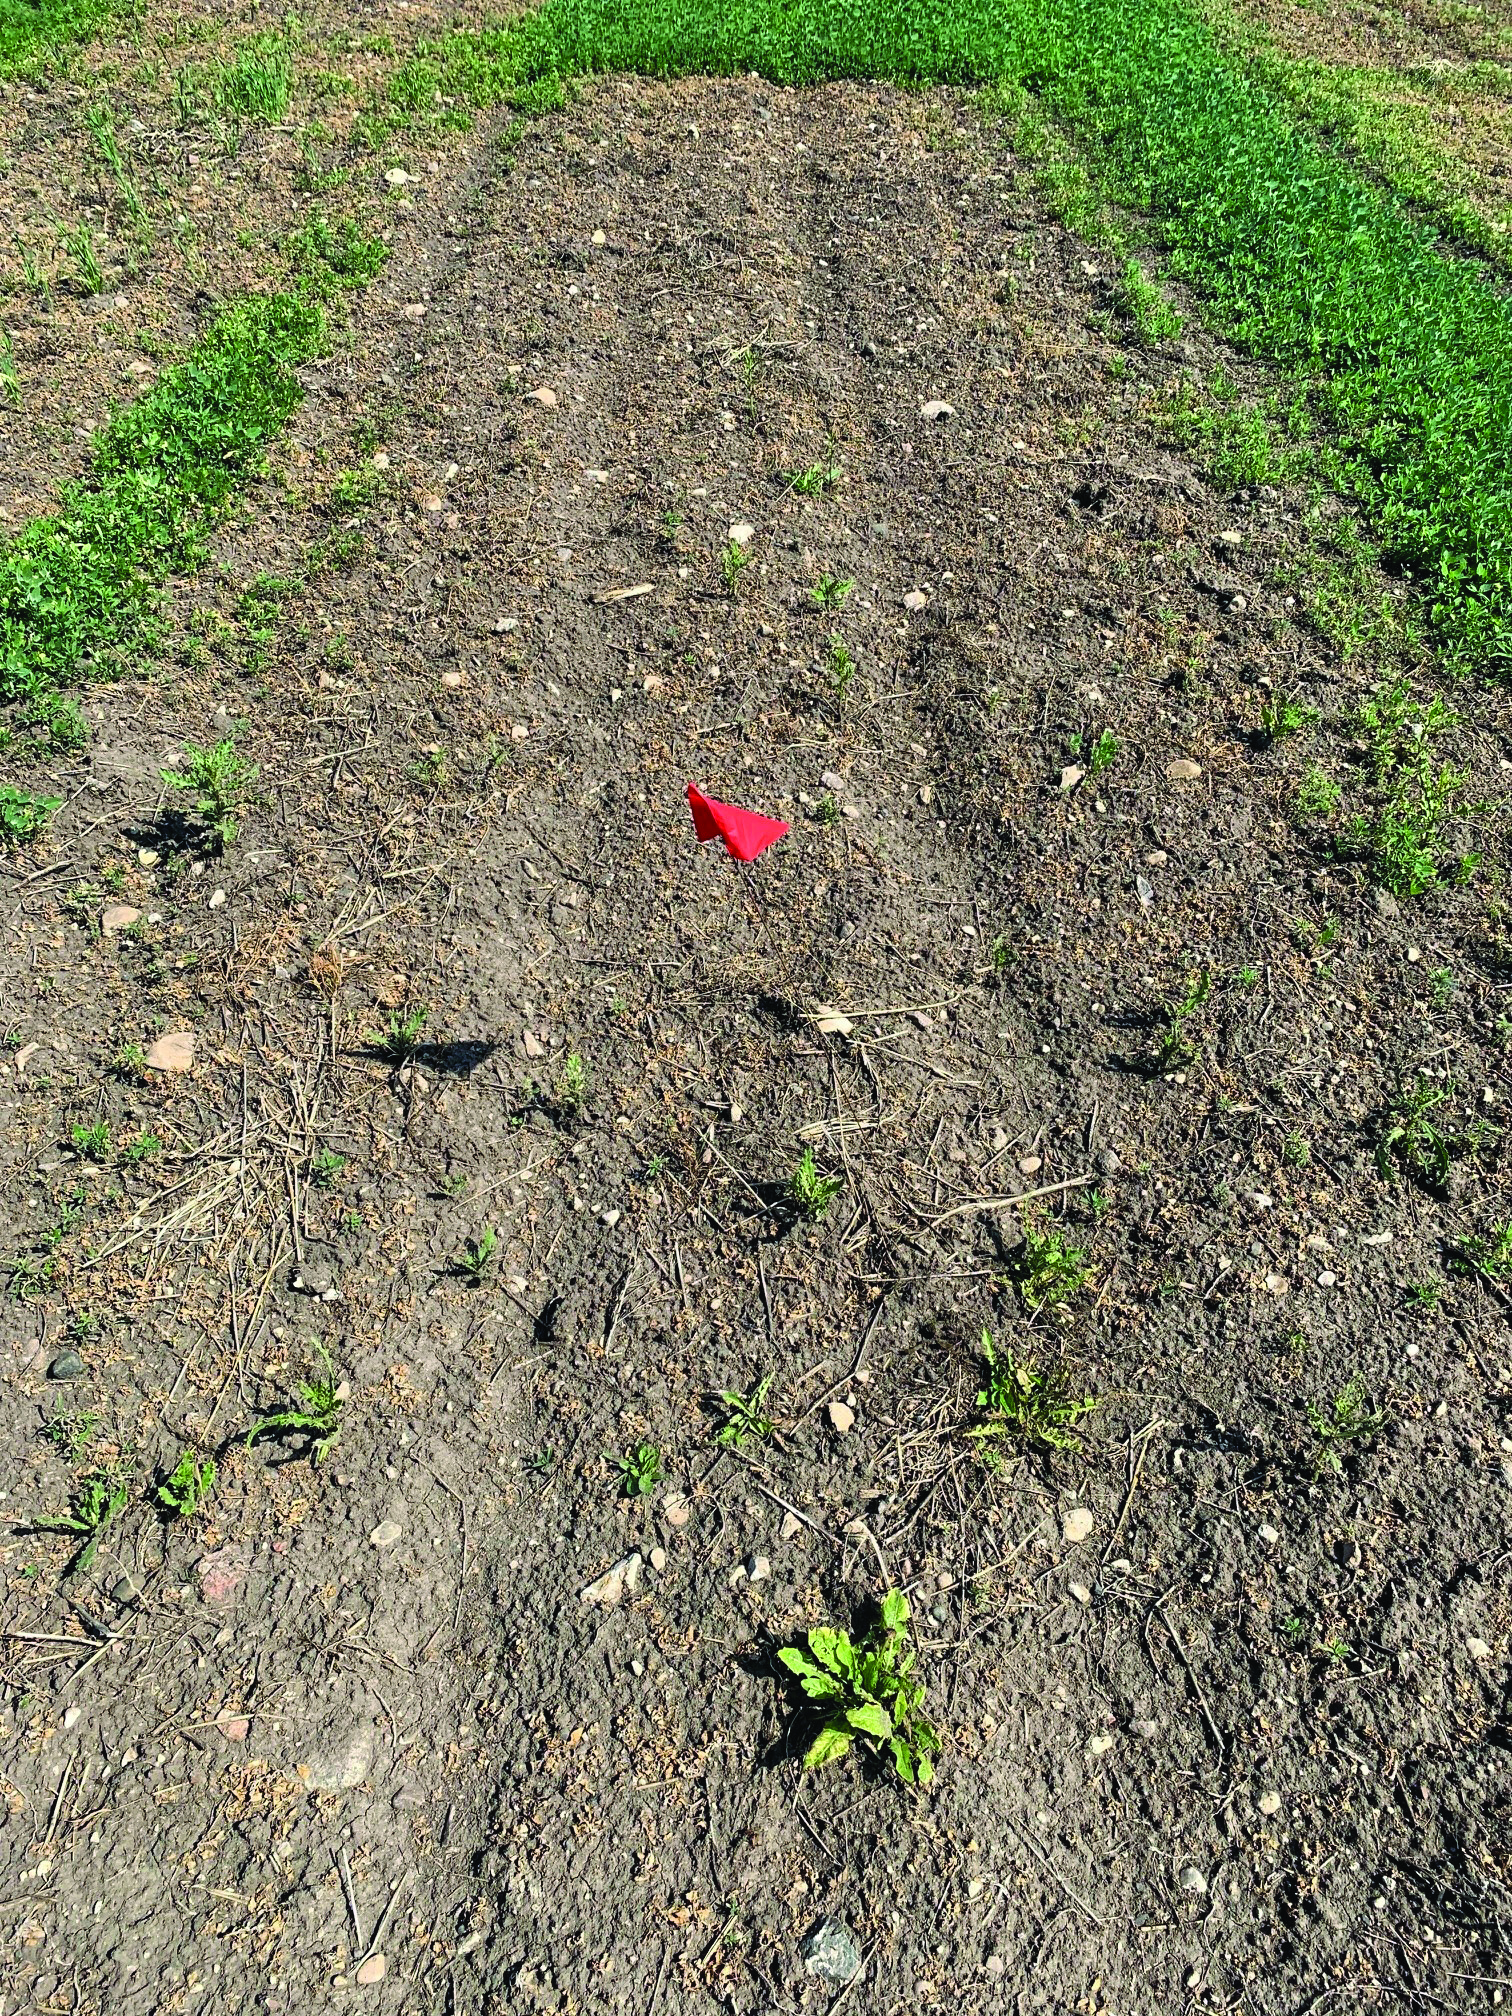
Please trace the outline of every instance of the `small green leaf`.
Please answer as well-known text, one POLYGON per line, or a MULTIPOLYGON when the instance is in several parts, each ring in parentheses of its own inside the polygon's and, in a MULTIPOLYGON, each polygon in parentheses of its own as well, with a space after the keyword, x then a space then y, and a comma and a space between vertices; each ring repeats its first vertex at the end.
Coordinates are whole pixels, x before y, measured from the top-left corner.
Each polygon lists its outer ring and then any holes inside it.
POLYGON ((882 1606, 882 1621, 888 1631, 897 1632, 906 1629, 909 1619, 909 1606, 902 1589, 894 1588, 888 1591, 882 1606))
POLYGON ((852 1731, 886 1741, 892 1734, 892 1721, 886 1709, 877 1701, 863 1703, 846 1711, 846 1722, 852 1731))

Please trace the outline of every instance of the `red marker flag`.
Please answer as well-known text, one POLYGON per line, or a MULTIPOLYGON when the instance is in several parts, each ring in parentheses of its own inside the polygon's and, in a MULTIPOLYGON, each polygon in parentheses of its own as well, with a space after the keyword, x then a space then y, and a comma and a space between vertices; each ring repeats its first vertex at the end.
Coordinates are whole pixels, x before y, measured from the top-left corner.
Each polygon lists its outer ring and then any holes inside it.
POLYGON ((790 831, 788 823, 707 798, 690 781, 687 792, 697 839, 702 842, 721 837, 730 855, 743 862, 752 862, 767 848, 785 836, 790 831))

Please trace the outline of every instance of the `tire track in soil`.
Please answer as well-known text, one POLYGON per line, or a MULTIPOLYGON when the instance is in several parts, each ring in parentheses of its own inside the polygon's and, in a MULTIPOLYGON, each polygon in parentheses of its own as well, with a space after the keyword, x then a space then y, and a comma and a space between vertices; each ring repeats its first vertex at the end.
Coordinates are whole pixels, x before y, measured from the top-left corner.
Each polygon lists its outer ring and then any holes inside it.
MULTIPOLYGON (((600 81, 481 188, 470 232, 432 260, 423 320, 400 320, 397 277, 360 310, 373 354, 328 406, 391 398, 390 463, 411 494, 381 529, 374 564, 327 584, 319 615, 354 657, 262 730, 301 760, 281 768, 277 877, 306 892, 294 938, 318 949, 365 890, 388 908, 342 988, 366 1028, 391 1000, 429 1002, 436 1045, 390 1082, 343 1046, 328 1076, 345 1143, 365 1140, 382 1243, 328 1251, 360 1413, 322 1491, 288 1468, 245 1488, 261 1537, 236 1614, 212 1633, 191 1622, 158 1678, 161 1697, 234 1671, 272 1726, 256 1772, 210 1750, 113 1810, 121 1849, 153 1828, 163 1866, 113 1890, 144 1958, 177 1926, 177 1964, 294 2011, 349 1973, 388 1898, 386 1999, 473 2010, 828 2007, 795 1948, 821 1912, 844 1917, 868 1960, 851 2008, 1291 2007, 1319 1986, 1396 1964, 1370 1897, 1384 1883, 1423 1980, 1456 1837, 1493 1850, 1497 1816, 1473 1817, 1494 1712, 1459 1650, 1496 1537, 1494 1486, 1476 1470, 1428 1493, 1415 1474, 1442 1439, 1425 1409, 1336 1503, 1295 1485, 1264 1271, 1298 1274, 1309 1229, 1380 1212, 1371 1176, 1341 1161, 1270 1230, 1213 1195, 1251 1135, 1215 1115, 1213 1091, 1318 1062, 1326 1045, 1302 993, 1279 986, 1176 1084, 1121 1071, 1127 1015, 1201 961, 1234 966, 1286 930, 1306 863, 1281 815, 1290 781, 1235 740, 1235 695, 1266 666, 1278 685, 1348 680, 1266 584, 1299 536, 1286 498, 1222 498, 1150 440, 1087 318, 1107 305, 1110 275, 1050 220, 950 96, 600 81), (1066 1347, 1107 1403, 1096 1462, 989 1474, 960 1455, 983 1319, 1023 1345, 1022 1319, 990 1290, 1017 1235, 1014 1213, 950 1214, 957 1201, 1078 1175, 1101 1153, 1112 1218, 1070 1221, 1098 1258, 1101 1295, 1066 1347), (917 1805, 857 1769, 799 1782, 765 1648, 878 1594, 877 1550, 913 1596, 930 1696, 949 1734, 938 1790, 917 1805), (1361 1609, 1391 1678, 1330 1687, 1268 1664, 1267 1620, 1303 1586, 1317 1615, 1361 1609), (751 1469, 714 1455, 706 1395, 771 1373, 783 1423, 768 1481, 832 1534, 788 1537, 751 1469), (688 845, 684 781, 794 819, 794 836, 749 873, 688 845), (763 1199, 810 1126, 847 1189, 825 1225, 776 1237, 763 1199), (1056 785, 1071 724, 1112 725, 1123 748, 1100 811, 1056 785), (603 1452, 656 1440, 692 1513, 616 1500, 603 1452), (1220 609, 1189 563, 1240 519, 1251 613, 1220 609), (553 1120, 526 1095, 573 1051, 592 1072, 587 1117, 553 1120), (487 1222, 501 1234, 497 1284, 474 1292, 445 1279, 446 1262, 487 1222), (599 1612, 578 1593, 617 1558, 660 1548, 630 1603, 599 1612), (1164 1267, 1210 1282, 1209 1248, 1233 1261, 1243 1296, 1154 1297, 1164 1267), (1168 683, 1171 616, 1207 656, 1205 690, 1168 683), (844 482, 808 501, 775 479, 821 458, 832 435, 844 482), (755 524, 754 562, 727 596, 717 556, 735 521, 755 524), (842 713, 822 669, 836 627, 862 668, 842 713), (430 744, 449 750, 459 794, 403 781, 430 744), (803 1011, 819 1000, 849 1009, 858 1039, 821 1038, 803 1011), (1343 1524, 1367 1535, 1358 1591, 1332 1551, 1343 1524), (839 1384, 857 1419, 842 1440, 814 1404, 839 1384), (822 573, 857 584, 833 616, 809 600, 822 573), (1253 1536, 1282 1503, 1294 1521, 1276 1558, 1253 1536), (999 931, 1018 961, 1001 989, 983 983, 999 931), (1061 1541, 1071 1503, 1095 1514, 1086 1548, 1061 1541), (884 1285, 891 1293, 855 1377, 846 1371, 884 1285), (1121 1445, 1155 1421, 1133 1489, 1121 1445), (1392 1606, 1410 1607, 1411 1701, 1392 1606), (1203 764, 1197 789, 1166 780, 1176 753, 1203 764), (1135 866, 1161 884, 1153 916, 1133 892, 1135 866), (654 595, 614 606, 593 597, 647 580, 654 595), (380 1553, 364 1537, 387 1517, 405 1531, 380 1553)), ((1400 1300, 1387 1260, 1351 1248, 1354 1301, 1318 1335, 1320 1380, 1390 1332, 1400 1300)), ((1406 937, 1342 880, 1322 894, 1353 922, 1351 987, 1385 999, 1406 937)), ((103 1983, 128 1943, 91 1925, 99 1879, 65 1865, 52 1880, 81 1965, 103 1983)), ((274 1040, 325 1015, 296 962, 246 983, 274 1040)), ((1472 1356, 1444 1351, 1434 1375, 1472 1441, 1494 1418, 1472 1356)), ((1319 1075, 1307 1098, 1358 1130, 1362 1095, 1319 1075)), ((1400 1237, 1428 1251, 1437 1207, 1398 1200, 1400 1237)), ((273 1335, 311 1319, 284 1280, 269 1295, 273 1335)), ((1470 943, 1474 916, 1448 898, 1436 928, 1470 943)), ((1494 1349, 1473 1306, 1459 1331, 1494 1349)))

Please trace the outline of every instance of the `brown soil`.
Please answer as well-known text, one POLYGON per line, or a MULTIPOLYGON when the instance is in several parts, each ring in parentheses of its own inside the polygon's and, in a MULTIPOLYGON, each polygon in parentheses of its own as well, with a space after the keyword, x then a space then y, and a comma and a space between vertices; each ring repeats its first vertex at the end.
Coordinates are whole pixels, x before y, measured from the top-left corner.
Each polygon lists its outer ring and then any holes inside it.
MULTIPOLYGON (((865 1961, 846 2011, 1483 2009, 1508 1973, 1507 1301, 1446 1256, 1505 1220, 1507 954, 1486 889, 1507 867, 1503 813, 1481 819, 1481 881, 1399 908, 1294 814, 1308 762, 1354 782, 1358 754, 1333 731, 1260 747, 1260 700, 1283 687, 1342 724, 1385 667, 1340 655, 1302 615, 1319 537, 1302 494, 1216 491, 1146 417, 1179 362, 1259 382, 1197 334, 1162 356, 1118 344, 1109 264, 1052 221, 964 100, 863 90, 597 82, 504 160, 483 148, 438 166, 425 217, 309 389, 278 466, 181 598, 185 652, 155 683, 96 691, 49 855, 8 865, 3 980, 15 1042, 0 1089, 16 1248, 31 1254, 77 1193, 52 1291, 3 1305, 5 1539, 7 1996, 44 2011, 371 2006, 468 2011, 830 2008, 798 1945, 823 1914, 845 1920, 865 1961), (857 1758, 811 1777, 772 1651, 819 1621, 862 1622, 889 1582, 906 1588, 943 1751, 936 1787, 916 1796, 857 1758), (26 1519, 61 1506, 91 1462, 153 1473, 189 1442, 222 1461, 206 1514, 174 1525, 134 1497, 84 1573, 26 1519), (973 1442, 983 1325, 1100 1399, 1077 1454, 973 1442), (224 859, 202 849, 157 784, 160 764, 240 719, 261 794, 224 859), (1443 1089, 1442 1129, 1489 1128, 1437 1191, 1376 1165, 1400 1071, 1443 1089), (352 1390, 330 1459, 245 1431, 314 1369, 319 1337, 352 1390), (749 869, 692 842, 687 780, 794 823, 749 869), (1036 1224, 1087 1250, 1095 1278, 1056 1316, 1030 1314, 1012 1276, 1036 1224), (1359 1377, 1383 1424, 1328 1463, 1306 1416, 1359 1377), (717 1393, 770 1376, 775 1437, 721 1453, 717 1393), (264 647, 229 620, 256 575, 308 575, 264 647), (196 1067, 173 1081, 114 1069, 121 1046, 192 1026, 196 1067), (795 1222, 783 1190, 805 1143, 844 1187, 822 1223, 795 1222), (667 1479, 645 1500, 617 1496, 613 1457, 644 1437, 664 1452, 667 1479), (420 1053, 400 1069, 373 1055, 371 1033, 426 1007, 420 1053), (640 1583, 611 1610, 579 1592, 633 1549, 640 1583), (82 1380, 48 1381, 67 1321, 88 1310, 82 1380), (1169 1008, 1205 970, 1212 992, 1162 1064, 1169 1008), (494 1226, 499 1252, 480 1288, 451 1271, 462 1245, 494 1226), (337 510, 335 477, 370 465, 379 434, 381 496, 337 510), (71 1127, 107 1116, 108 1167, 75 1155, 71 1127), (1119 747, 1102 774, 1062 783, 1105 728, 1119 747), (754 559, 727 589, 719 556, 742 520, 754 559), (834 457, 839 483, 805 498, 784 476, 834 457), (102 904, 141 908, 137 933, 101 938, 102 904), (99 1416, 73 1461, 53 1415, 99 1416), (831 679, 832 632, 858 663, 843 699, 831 679), (854 583, 834 611, 813 602, 822 576, 854 583)), ((1505 805, 1507 699, 1465 691, 1452 750, 1484 800, 1505 805)))

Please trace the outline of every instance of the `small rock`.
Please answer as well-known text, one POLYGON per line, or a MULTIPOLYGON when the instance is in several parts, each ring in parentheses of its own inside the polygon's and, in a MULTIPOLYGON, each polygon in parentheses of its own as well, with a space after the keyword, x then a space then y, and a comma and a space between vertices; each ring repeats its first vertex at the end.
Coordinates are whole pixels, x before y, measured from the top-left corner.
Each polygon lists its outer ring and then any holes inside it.
POLYGON ((143 847, 138 850, 137 858, 140 868, 149 869, 156 866, 160 859, 159 853, 154 849, 143 847))
POLYGON ((837 1399, 829 1402, 827 1412, 832 1427, 837 1434, 841 1436, 848 1434, 855 1424, 855 1413, 845 1402, 837 1399))
POLYGON ((245 1547, 229 1546, 201 1557, 195 1565, 202 1600, 212 1607, 225 1609, 233 1603, 247 1575, 250 1565, 250 1553, 245 1547))
POLYGON ((1237 529, 1227 528, 1219 532, 1219 542, 1228 549, 1236 549, 1242 546, 1243 541, 1242 534, 1237 529))
POLYGON ((428 513, 434 514, 440 512, 443 508, 443 499, 435 493, 429 493, 421 497, 421 508, 428 513))
POLYGON ((528 1027, 522 1033, 522 1043, 526 1057, 532 1059, 540 1059, 546 1055, 545 1047, 528 1027))
POLYGON ((250 1730, 249 1718, 230 1709, 224 1709, 215 1717, 215 1725, 224 1740, 233 1743, 241 1743, 247 1740, 250 1730))
POLYGON ((667 1556, 665 1550, 658 1545, 651 1549, 648 1557, 650 1567, 658 1574, 666 1568, 667 1556))
POLYGON ((921 418, 927 421, 933 421, 954 416, 956 410, 952 404, 943 400, 932 400, 923 404, 920 409, 921 418))
POLYGON ((1077 1507, 1067 1510, 1063 1517, 1063 1538, 1067 1544, 1079 1544, 1085 1541, 1093 1531, 1095 1522, 1093 1513, 1085 1507, 1077 1507))
POLYGON ((63 1719, 63 1726, 65 1730, 70 1730, 77 1724, 82 1717, 83 1710, 74 1703, 64 1710, 63 1719))
POLYGON ((746 1567, 749 1580, 754 1584, 771 1578, 771 1564, 768 1556, 754 1555, 747 1560, 746 1567))
POLYGON ((1488 1641, 1478 1636, 1471 1636, 1466 1640, 1467 1649, 1471 1657, 1478 1662, 1484 1663, 1492 1658, 1492 1649, 1488 1641))
POLYGON ((1093 1736, 1088 1740, 1087 1748, 1090 1754, 1095 1757, 1104 1755, 1114 1747, 1116 1739, 1113 1734, 1104 1732, 1093 1736))
POLYGON ((385 180, 388 186, 396 188, 403 187, 409 184, 413 178, 403 169, 395 166, 385 172, 385 180))
POLYGON ((601 227, 592 232, 591 243, 598 248, 607 245, 607 234, 601 227))
POLYGON ((916 613, 923 610, 927 606, 928 596, 923 590, 913 589, 904 594, 903 601, 903 606, 910 611, 916 613))
POLYGON ((1074 1581, 1068 1584, 1069 1594, 1080 1604, 1084 1606, 1089 1605, 1092 1599, 1092 1593, 1088 1585, 1074 1581))
POLYGON ((413 321, 422 320, 427 311, 424 303, 406 303, 401 310, 403 318, 413 321))
POLYGON ((390 467, 390 458, 387 451, 379 448, 373 455, 371 459, 371 465, 375 470, 384 471, 390 467))
POLYGON ((1152 906, 1154 898, 1153 886, 1143 873, 1137 873, 1135 880, 1136 893, 1142 908, 1147 909, 1152 906))
POLYGON ((443 673, 441 679, 442 687, 448 690, 458 690, 464 683, 464 676, 462 672, 452 669, 443 673))
POLYGON ((101 930, 103 935, 110 936, 129 929, 139 921, 143 913, 132 905, 110 905, 103 912, 101 918, 101 930))
POLYGON ((180 1031, 166 1034, 158 1038, 148 1050, 145 1060, 146 1068, 168 1074, 179 1074, 189 1071, 193 1066, 195 1054, 195 1038, 192 1032, 180 1031))
POLYGON ((1060 788, 1063 793, 1069 791, 1082 781, 1085 775, 1084 769, 1080 766, 1072 764, 1064 766, 1060 774, 1060 788))
POLYGON ((1036 1155, 1028 1155, 1019 1159, 1017 1165, 1019 1173, 1028 1176, 1038 1173, 1042 1167, 1042 1158, 1036 1155))
POLYGON ((691 1508, 685 1495, 679 1492, 670 1492, 663 1498, 661 1512, 668 1525, 680 1529, 688 1524, 691 1514, 691 1508))
POLYGON ((227 899, 225 889, 217 888, 211 894, 208 900, 208 907, 213 910, 223 907, 227 899))
POLYGON ((834 1008, 822 1007, 816 1013, 814 1018, 815 1026, 819 1033, 848 1036, 852 1033, 853 1025, 844 1014, 834 1008))
POLYGON ((617 1606, 626 1594, 633 1594, 638 1585, 642 1558, 639 1552, 633 1552, 622 1559, 581 1591, 581 1599, 584 1603, 608 1607, 617 1606))
POLYGON ((1396 897, 1387 890, 1378 889, 1373 892, 1374 905, 1378 916, 1385 920, 1392 920, 1400 917, 1400 906, 1396 897))
POLYGON ((838 793, 844 790, 844 780, 836 771, 825 771, 821 776, 821 784, 828 791, 838 793))
POLYGON ((799 1950, 806 1971, 833 1985, 844 1986, 854 1979, 861 1967, 861 1957, 850 1932, 841 1921, 825 1916, 810 1932, 801 1943, 799 1950))
POLYGON ((527 397, 549 410, 553 410, 557 408, 559 402, 557 393, 550 387, 542 386, 530 392, 527 397))
POLYGON ((1134 1720, 1131 1726, 1136 1734, 1146 1741, 1154 1741, 1160 1732, 1160 1726, 1157 1721, 1146 1718, 1134 1720))
POLYGON ((76 1380, 86 1375, 87 1367, 83 1358, 75 1349, 65 1349, 57 1354, 48 1366, 47 1378, 58 1383, 76 1380))
POLYGON ((1195 781, 1203 775, 1201 765, 1191 759, 1179 758, 1167 763, 1165 776, 1172 781, 1195 781))
POLYGON ((133 1607, 140 1599, 142 1592, 138 1584, 127 1574, 117 1580, 111 1591, 113 1600, 124 1608, 133 1607))
POLYGON ((1268 1790, 1260 1796, 1258 1803, 1260 1812, 1267 1817, 1274 1816, 1280 1809, 1282 1805, 1282 1798, 1279 1792, 1272 1790, 1268 1790))
POLYGON ((1259 1536, 1266 1544, 1271 1545, 1275 1544, 1279 1538, 1279 1534, 1276 1528, 1268 1523, 1262 1523, 1258 1529, 1259 1536))
POLYGON ((780 1537, 785 1541, 790 1541, 797 1537, 802 1529, 802 1523, 792 1512, 784 1513, 780 1528, 780 1537))
POLYGON ((1097 1154, 1096 1161, 1097 1170, 1105 1177, 1112 1178, 1119 1174, 1122 1168, 1122 1163, 1117 1153, 1111 1149, 1104 1149, 1097 1154))
POLYGON ((386 1957, 381 1953, 374 1953, 367 1956, 356 1969, 354 1979, 359 1986, 372 1986, 382 1982, 386 1973, 386 1957))
POLYGON ((744 549, 754 540, 756 527, 745 520, 730 525, 728 534, 730 542, 738 548, 744 549))
POLYGON ((1194 1866, 1189 1865, 1182 1870, 1179 1878, 1181 1889, 1195 1896, 1207 1895, 1208 1883, 1206 1876, 1194 1866))
POLYGON ((401 1537, 403 1530, 402 1525, 397 1520, 389 1519, 381 1522, 369 1533, 368 1537, 371 1544, 380 1550, 390 1547, 401 1537))
POLYGON ((1326 1289, 1336 1286, 1337 1276, 1332 1270, 1324 1269, 1318 1274, 1317 1281, 1319 1286, 1326 1289))
POLYGON ((375 1733, 371 1720, 364 1718, 349 1723, 344 1730, 340 1729, 296 1767, 298 1776, 310 1789, 325 1792, 353 1791, 365 1781, 372 1767, 376 1745, 375 1733))

